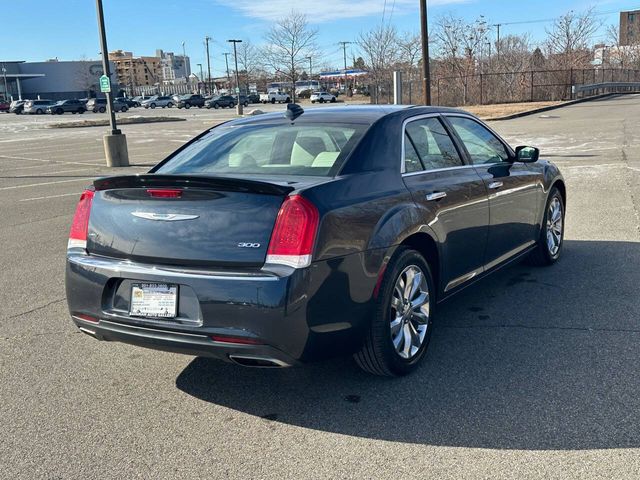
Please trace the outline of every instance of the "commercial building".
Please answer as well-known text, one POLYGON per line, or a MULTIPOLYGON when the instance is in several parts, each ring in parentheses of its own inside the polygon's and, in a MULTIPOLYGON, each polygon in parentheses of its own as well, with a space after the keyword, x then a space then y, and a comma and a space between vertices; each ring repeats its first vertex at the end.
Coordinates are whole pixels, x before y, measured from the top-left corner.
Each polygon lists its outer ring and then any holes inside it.
POLYGON ((634 11, 628 11, 620 12, 620 17, 619 36, 620 34, 619 42, 621 46, 635 45, 640 44, 640 10, 636 10, 634 11))
MULTIPOLYGON (((99 78, 103 73, 102 65, 100 60, 73 61, 65 61, 52 60, 44 62, 7 61, 0 61, 0 97, 11 99, 34 99, 38 98, 56 100, 91 97, 100 95, 99 78)), ((118 86, 116 76, 112 74, 112 91, 118 91, 118 86)))
POLYGON ((169 84, 186 83, 191 74, 189 56, 176 55, 172 52, 165 52, 161 50, 156 50, 156 56, 134 56, 132 52, 120 50, 109 52, 109 58, 116 66, 115 70, 120 84, 132 91, 141 87, 148 87, 169 84))
POLYGON ((129 88, 141 86, 151 86, 156 85, 162 82, 162 69, 161 58, 152 56, 146 56, 134 57, 132 52, 120 50, 109 52, 109 60, 115 64, 115 71, 118 79, 118 83, 129 88))

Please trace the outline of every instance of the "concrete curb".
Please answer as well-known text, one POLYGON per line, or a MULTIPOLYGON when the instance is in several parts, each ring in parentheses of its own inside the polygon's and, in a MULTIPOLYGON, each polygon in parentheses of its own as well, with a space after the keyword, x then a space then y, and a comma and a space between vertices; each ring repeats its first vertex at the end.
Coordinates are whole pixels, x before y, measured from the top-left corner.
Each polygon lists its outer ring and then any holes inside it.
MULTIPOLYGON (((140 124, 149 123, 158 123, 169 122, 186 121, 186 118, 178 117, 124 117, 117 120, 118 125, 140 124)), ((109 126, 109 119, 100 119, 98 120, 94 120, 74 121, 62 123, 48 124, 45 128, 83 128, 88 127, 109 126)))
POLYGON ((616 95, 623 95, 629 93, 633 94, 638 92, 627 92, 625 93, 610 93, 579 99, 563 102, 558 104, 525 111, 512 114, 500 117, 487 118, 485 121, 500 121, 513 119, 544 112, 576 104, 590 101, 605 98, 616 95))

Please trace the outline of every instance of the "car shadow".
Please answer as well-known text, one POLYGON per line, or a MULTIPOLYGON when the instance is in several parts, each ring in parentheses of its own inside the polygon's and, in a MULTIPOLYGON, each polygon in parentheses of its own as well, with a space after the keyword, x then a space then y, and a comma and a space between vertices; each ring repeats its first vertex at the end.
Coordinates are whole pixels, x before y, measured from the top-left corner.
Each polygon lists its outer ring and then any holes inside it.
POLYGON ((350 359, 339 359, 287 370, 249 369, 201 358, 194 359, 176 379, 177 388, 199 399, 272 421, 311 429, 373 439, 446 446, 537 450, 556 449, 569 450, 640 447, 640 301, 637 290, 640 280, 640 242, 566 241, 562 260, 550 268, 534 268, 523 265, 510 266, 471 287, 440 306, 428 356, 422 367, 411 376, 395 379, 374 377, 361 372, 350 359))

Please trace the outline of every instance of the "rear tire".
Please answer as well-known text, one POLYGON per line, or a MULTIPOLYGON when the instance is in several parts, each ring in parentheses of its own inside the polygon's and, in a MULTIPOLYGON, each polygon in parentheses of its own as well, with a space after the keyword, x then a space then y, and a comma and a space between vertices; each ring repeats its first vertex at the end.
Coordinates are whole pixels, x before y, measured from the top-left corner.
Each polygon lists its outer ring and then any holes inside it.
POLYGON ((41 109, 37 109, 36 114, 39 115, 43 114, 43 111, 41 109))
POLYGON ((101 107, 97 110, 101 113, 105 113, 106 112, 106 108, 105 107, 101 107))
POLYGON ((276 102, 275 98, 272 98, 271 101, 272 104, 275 104, 276 102))
POLYGON ((154 103, 153 102, 150 106, 151 109, 155 109, 156 108, 156 104, 154 103))
POLYGON ((58 108, 56 111, 56 114, 60 115, 64 114, 64 110, 62 108, 58 108))
POLYGON ((185 109, 188 109, 192 106, 188 103, 186 103, 184 106, 185 109))
POLYGON ((122 112, 120 113, 124 113, 129 109, 125 106, 123 106, 120 111, 122 112))
POLYGON ((540 235, 537 241, 537 247, 530 254, 527 259, 527 263, 534 266, 548 266, 554 264, 559 258, 562 250, 564 235, 564 219, 565 215, 564 204, 559 188, 553 187, 550 192, 547 199, 540 235))
POLYGON ((362 369, 372 374, 384 376, 403 376, 415 370, 424 356, 427 350, 433 327, 433 313, 435 305, 435 287, 429 265, 422 255, 416 251, 405 247, 400 247, 393 256, 386 268, 375 303, 375 311, 364 340, 361 350, 354 355, 355 360, 362 369))

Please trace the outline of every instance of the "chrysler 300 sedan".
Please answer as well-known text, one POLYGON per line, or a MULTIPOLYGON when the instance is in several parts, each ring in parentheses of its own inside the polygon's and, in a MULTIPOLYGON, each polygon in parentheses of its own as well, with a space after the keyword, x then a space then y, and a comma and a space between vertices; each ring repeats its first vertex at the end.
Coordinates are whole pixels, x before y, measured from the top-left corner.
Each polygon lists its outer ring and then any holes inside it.
POLYGON ((510 262, 526 257, 533 265, 550 265, 557 261, 562 251, 566 193, 564 180, 554 164, 538 159, 538 148, 523 146, 514 149, 477 118, 462 111, 444 108, 360 106, 304 110, 291 104, 286 111, 232 121, 207 130, 146 173, 97 179, 81 196, 72 225, 67 251, 66 288, 71 318, 81 330, 94 338, 225 360, 248 366, 289 366, 332 356, 353 354, 358 364, 369 373, 393 376, 411 372, 424 356, 431 337, 435 305, 510 262))

